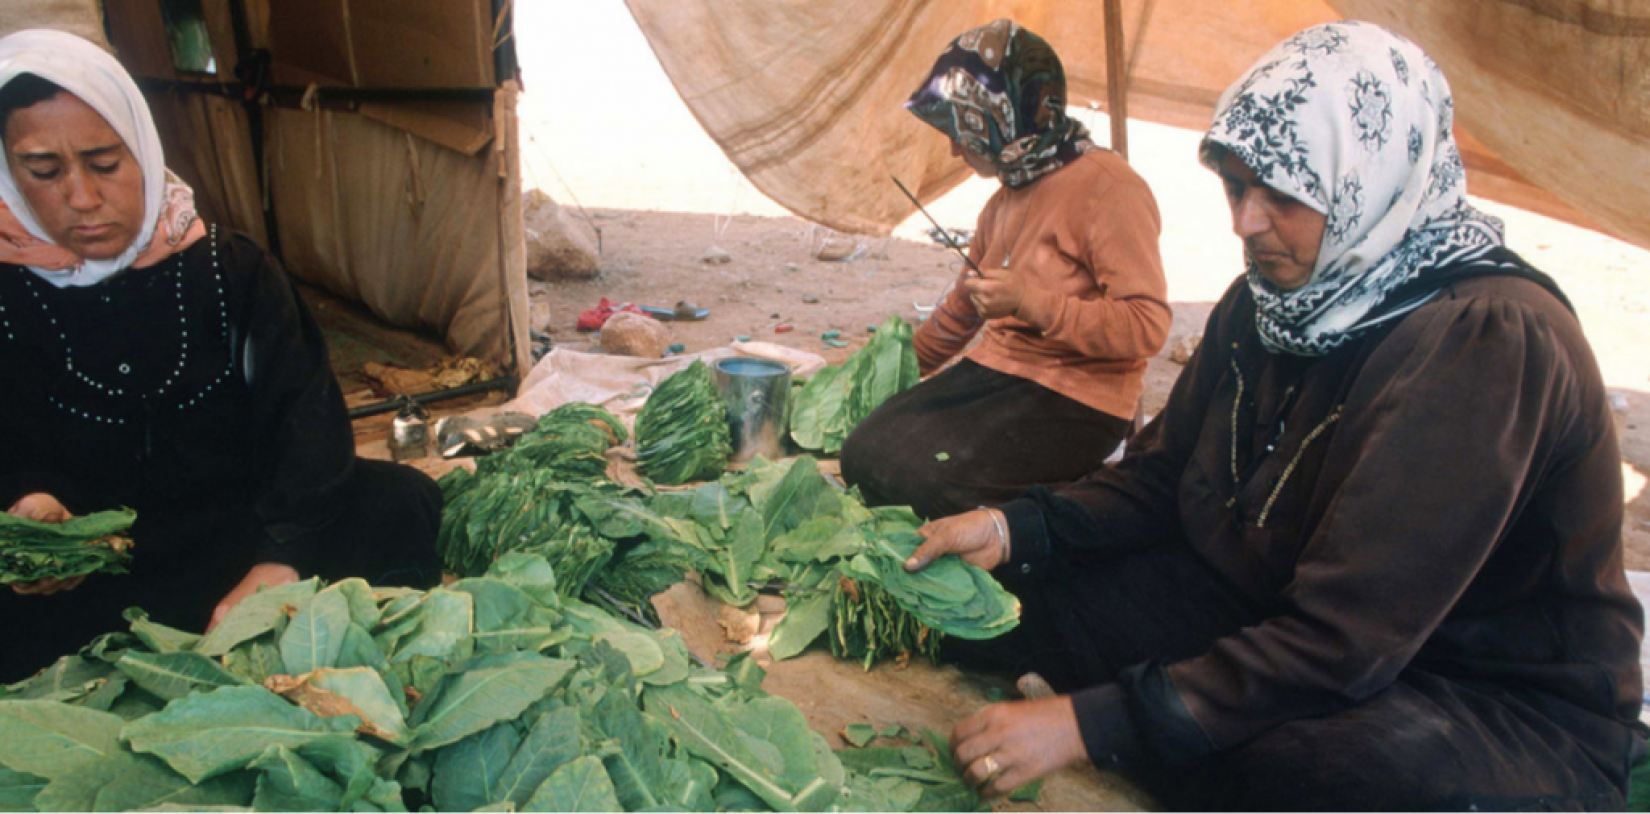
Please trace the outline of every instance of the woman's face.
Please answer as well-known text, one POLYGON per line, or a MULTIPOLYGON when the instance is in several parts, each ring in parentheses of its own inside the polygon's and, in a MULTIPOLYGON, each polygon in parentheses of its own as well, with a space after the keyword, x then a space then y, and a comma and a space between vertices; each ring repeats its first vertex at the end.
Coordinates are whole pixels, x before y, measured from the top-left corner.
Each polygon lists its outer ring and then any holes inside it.
POLYGON ((72 93, 63 92, 45 101, 13 111, 5 122, 4 137, 10 173, 38 222, 53 242, 87 260, 111 260, 127 250, 141 231, 144 218, 144 192, 141 168, 125 143, 98 113, 72 93))
POLYGON ((954 157, 961 157, 977 175, 983 178, 995 178, 999 171, 995 164, 988 159, 962 147, 957 140, 952 139, 950 143, 951 153, 954 157))
POLYGON ((1218 169, 1232 212, 1234 233, 1242 239, 1247 253, 1263 277, 1281 290, 1294 290, 1306 284, 1310 279, 1316 263, 1326 223, 1326 216, 1297 200, 1264 184, 1252 170, 1233 154, 1223 149, 1218 169))

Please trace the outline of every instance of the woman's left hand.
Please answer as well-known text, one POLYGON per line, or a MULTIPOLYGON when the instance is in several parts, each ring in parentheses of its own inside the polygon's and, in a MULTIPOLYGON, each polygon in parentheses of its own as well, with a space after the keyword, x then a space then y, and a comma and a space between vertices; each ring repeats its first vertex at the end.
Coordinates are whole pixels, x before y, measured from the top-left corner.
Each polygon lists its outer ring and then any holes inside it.
POLYGON ((262 563, 252 567, 242 581, 223 598, 214 610, 207 631, 214 629, 228 613, 244 599, 263 587, 272 587, 297 582, 299 578, 298 572, 289 566, 275 563, 262 563))
POLYGON ((1058 770, 1087 759, 1087 752, 1079 730, 1074 707, 1069 696, 1062 695, 1034 700, 1004 702, 990 705, 956 725, 951 738, 952 756, 965 780, 986 797, 1001 796, 1058 770))
POLYGON ((1012 267, 996 269, 981 269, 982 277, 969 276, 962 283, 980 316, 990 319, 1017 315, 1025 297, 1027 284, 1023 275, 1012 267))

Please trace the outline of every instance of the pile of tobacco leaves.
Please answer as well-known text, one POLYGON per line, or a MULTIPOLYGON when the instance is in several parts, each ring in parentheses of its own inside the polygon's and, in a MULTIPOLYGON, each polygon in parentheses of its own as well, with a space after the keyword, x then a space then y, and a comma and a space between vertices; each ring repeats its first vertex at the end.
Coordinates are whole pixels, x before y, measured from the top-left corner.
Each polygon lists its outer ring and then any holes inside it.
POLYGON ((636 419, 636 448, 640 473, 659 485, 676 485, 715 478, 726 470, 731 447, 727 413, 710 370, 703 362, 695 361, 686 368, 671 375, 660 383, 646 401, 636 419))
MULTIPOLYGON (((956 775, 945 754, 918 745, 833 751, 792 703, 761 692, 762 669, 741 655, 719 670, 694 665, 678 634, 635 626, 566 594, 543 557, 515 554, 500 557, 488 574, 428 591, 373 587, 353 578, 326 587, 313 580, 261 591, 245 600, 205 637, 167 628, 129 610, 130 632, 108 634, 0 695, 0 809, 54 811, 233 808, 323 811, 617 811, 621 810, 934 811, 979 809, 980 802, 956 775)), ((789 508, 761 521, 788 524, 789 508)))
POLYGON ((646 600, 695 571, 708 593, 733 606, 749 606, 761 591, 778 591, 787 597, 788 612, 769 638, 769 652, 777 659, 793 657, 824 636, 834 655, 871 665, 886 658, 936 657, 941 634, 981 640, 1005 633, 1018 623, 1018 602, 988 574, 953 557, 942 558, 918 574, 906 573, 902 564, 921 542, 918 518, 904 507, 866 508, 853 490, 845 491, 826 478, 810 456, 774 463, 759 459, 747 469, 691 489, 647 494, 608 483, 572 484, 533 472, 495 483, 474 500, 480 477, 455 472, 442 479, 443 488, 460 497, 448 505, 439 544, 452 572, 461 576, 483 573, 495 557, 516 550, 542 555, 569 576, 562 595, 577 596, 657 620, 646 600))
POLYGON ((833 454, 840 452, 843 442, 859 422, 890 397, 916 384, 919 378, 919 364, 912 344, 913 328, 896 314, 881 325, 868 344, 850 356, 842 365, 825 367, 810 378, 797 394, 791 408, 790 431, 792 439, 803 449, 833 454))
POLYGON ((136 515, 131 509, 93 513, 56 523, 40 522, 0 513, 0 583, 29 582, 47 578, 64 579, 100 572, 114 574, 127 573, 124 564, 130 557, 131 541, 123 535, 135 521, 136 515))

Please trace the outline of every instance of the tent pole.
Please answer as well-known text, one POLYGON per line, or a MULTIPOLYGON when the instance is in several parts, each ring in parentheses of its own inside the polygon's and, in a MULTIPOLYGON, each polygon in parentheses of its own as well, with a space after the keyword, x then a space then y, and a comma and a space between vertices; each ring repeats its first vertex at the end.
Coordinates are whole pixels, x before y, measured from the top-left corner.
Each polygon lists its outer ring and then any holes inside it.
POLYGON ((1107 65, 1106 70, 1107 100, 1111 134, 1111 148, 1126 160, 1128 156, 1126 99, 1128 79, 1124 49, 1124 39, 1121 0, 1104 0, 1104 11, 1107 65))

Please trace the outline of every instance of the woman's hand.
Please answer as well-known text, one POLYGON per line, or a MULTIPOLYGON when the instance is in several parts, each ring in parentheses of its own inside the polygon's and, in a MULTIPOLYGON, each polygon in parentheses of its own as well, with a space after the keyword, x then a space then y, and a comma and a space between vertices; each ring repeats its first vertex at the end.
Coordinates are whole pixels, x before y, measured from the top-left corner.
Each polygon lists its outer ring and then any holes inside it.
POLYGON ((1017 315, 1025 298, 1027 285, 1024 276, 1012 267, 997 269, 981 269, 982 277, 968 276, 962 283, 980 317, 991 319, 1017 315))
POLYGON ((1008 559, 1009 549, 1006 520, 997 509, 980 509, 927 523, 918 530, 926 539, 903 565, 907 571, 919 571, 944 554, 955 554, 970 564, 989 571, 1008 559))
POLYGON ((289 566, 273 563, 262 563, 252 567, 242 581, 223 598, 214 610, 207 631, 214 629, 228 613, 243 600, 262 587, 272 587, 297 582, 299 578, 298 572, 289 566))
POLYGON ((954 761, 966 781, 987 797, 1001 796, 1060 769, 1087 759, 1074 708, 1069 696, 1055 696, 1041 699, 991 704, 958 724, 951 735, 951 748, 954 761))
POLYGON ((37 491, 24 496, 14 503, 6 512, 12 516, 41 522, 58 523, 71 519, 72 515, 53 495, 37 491))
MULTIPOLYGON (((42 522, 57 523, 69 520, 73 515, 51 494, 37 492, 26 495, 17 501, 8 509, 7 513, 20 518, 42 522)), ((50 595, 74 589, 84 581, 84 575, 62 579, 46 578, 29 582, 12 583, 11 587, 18 595, 50 595)))

